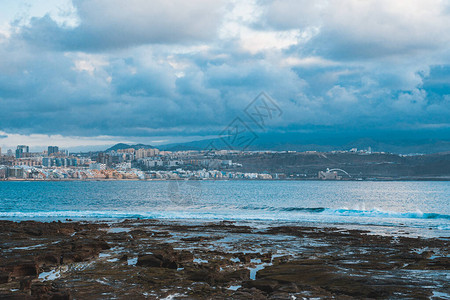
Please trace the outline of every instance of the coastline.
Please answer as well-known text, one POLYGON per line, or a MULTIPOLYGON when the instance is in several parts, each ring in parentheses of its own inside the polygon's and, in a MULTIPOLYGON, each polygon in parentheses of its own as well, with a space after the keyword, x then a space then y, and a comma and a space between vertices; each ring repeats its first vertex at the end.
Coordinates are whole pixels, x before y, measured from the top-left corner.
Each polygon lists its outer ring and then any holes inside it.
POLYGON ((59 179, 35 179, 5 178, 0 179, 0 182, 71 182, 76 181, 85 182, 106 181, 104 182, 113 181, 182 181, 186 180, 205 181, 310 181, 331 182, 329 181, 337 182, 360 181, 374 181, 378 182, 401 181, 444 181, 442 182, 450 181, 450 175, 445 177, 418 177, 382 178, 372 178, 368 179, 352 178, 347 178, 339 180, 324 180, 316 178, 296 178, 288 179, 290 178, 282 179, 243 179, 239 178, 201 179, 189 179, 185 178, 171 179, 161 178, 163 179, 149 179, 127 178, 124 179, 120 178, 110 178, 106 179, 102 178, 82 179, 69 178, 59 179))
POLYGON ((364 298, 446 298, 449 286, 447 278, 450 267, 450 242, 448 238, 415 238, 404 236, 370 234, 366 231, 327 227, 270 224, 254 226, 228 221, 190 223, 179 220, 130 220, 45 222, 29 221, 0 221, 0 298, 21 299, 55 298, 62 299, 96 299, 109 298, 154 299, 168 297, 172 299, 258 299, 331 298, 359 299, 364 298))

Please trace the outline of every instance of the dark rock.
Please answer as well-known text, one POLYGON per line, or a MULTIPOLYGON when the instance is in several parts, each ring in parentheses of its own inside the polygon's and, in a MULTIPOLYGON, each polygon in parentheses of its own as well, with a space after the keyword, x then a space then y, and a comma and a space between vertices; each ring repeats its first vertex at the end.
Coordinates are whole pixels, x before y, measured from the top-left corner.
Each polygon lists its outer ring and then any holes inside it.
POLYGON ((165 254, 161 253, 158 253, 154 254, 150 254, 142 255, 138 256, 137 266, 154 267, 159 267, 163 268, 176 269, 178 268, 178 264, 175 257, 173 255, 165 253, 165 254))
MULTIPOLYGON (((303 285, 324 288, 332 293, 337 294, 360 298, 383 298, 392 296, 396 287, 396 283, 389 284, 385 282, 383 290, 379 288, 381 283, 370 281, 364 278, 352 277, 338 271, 336 267, 327 265, 324 261, 318 260, 306 260, 304 261, 293 261, 275 266, 270 266, 258 272, 257 281, 270 282, 275 281, 279 283, 293 283, 299 286, 303 285)), ((257 288, 269 288, 262 284, 257 288)))
POLYGON ((39 228, 27 227, 28 228, 24 228, 24 232, 29 235, 36 236, 42 236, 43 234, 43 230, 39 228))
POLYGON ((98 255, 98 252, 84 251, 79 251, 77 252, 68 252, 63 254, 61 260, 61 264, 70 264, 76 262, 81 262, 88 261, 94 258, 98 255))
POLYGON ((36 300, 36 298, 24 293, 12 293, 4 292, 0 291, 0 299, 5 300, 36 300))
POLYGON ((23 291, 27 291, 31 289, 31 287, 32 279, 30 278, 25 278, 20 281, 20 290, 23 291))
POLYGON ((285 263, 292 259, 292 256, 288 255, 284 255, 286 256, 281 256, 273 258, 272 264, 273 263, 274 265, 278 264, 285 263))
POLYGON ((50 295, 50 299, 53 300, 72 300, 73 298, 70 292, 69 291, 65 291, 63 292, 55 292, 50 295))
POLYGON ((147 254, 149 255, 140 255, 136 264, 137 266, 150 267, 163 267, 163 261, 152 254, 147 254))
POLYGON ((64 235, 68 235, 68 236, 73 234, 75 231, 76 230, 72 227, 62 227, 64 228, 60 228, 58 232, 64 235))
POLYGON ((11 280, 10 272, 2 271, 0 269, 0 284, 7 283, 11 280))
POLYGON ((242 269, 226 273, 223 277, 227 280, 225 281, 239 281, 246 280, 250 279, 250 270, 246 269, 242 269))
POLYGON ((259 300, 263 300, 267 299, 267 295, 262 291, 258 289, 254 288, 250 288, 252 289, 240 289, 236 292, 233 294, 232 299, 246 299, 259 300))
POLYGON ((185 250, 179 251, 175 251, 170 247, 165 247, 164 249, 160 249, 154 250, 152 254, 139 255, 138 259, 137 266, 155 267, 159 267, 173 269, 177 269, 183 263, 192 261, 194 256, 191 252, 185 250))
POLYGON ((63 252, 62 257, 60 263, 65 264, 76 262, 81 262, 88 261, 98 256, 101 251, 109 249, 111 247, 103 240, 94 240, 87 238, 80 238, 71 241, 69 248, 70 250, 63 252))
POLYGON ((203 236, 199 236, 195 237, 191 237, 185 238, 181 238, 182 241, 191 242, 198 242, 206 240, 207 238, 203 236))
POLYGON ((226 282, 226 281, 223 275, 212 268, 208 267, 202 267, 200 269, 188 272, 188 279, 189 279, 196 282, 205 282, 211 285, 216 285, 214 284, 221 283, 226 282))
POLYGON ((250 262, 251 260, 251 256, 250 254, 238 253, 236 255, 239 259, 241 262, 245 264, 250 262))
POLYGON ((295 293, 299 292, 299 290, 298 286, 294 283, 288 283, 280 282, 276 289, 277 291, 289 293, 295 293))
POLYGON ((37 257, 36 261, 37 261, 40 267, 54 267, 60 265, 61 255, 60 253, 52 253, 50 254, 45 254, 37 257))
POLYGON ((120 257, 120 261, 127 261, 128 260, 128 256, 129 255, 125 254, 120 257))
POLYGON ((62 300, 72 300, 73 298, 70 292, 70 291, 63 289, 62 290, 51 286, 50 284, 46 283, 36 283, 31 286, 31 295, 36 299, 62 300))
POLYGON ((151 236, 152 234, 151 232, 147 232, 140 229, 134 229, 136 230, 132 230, 128 233, 134 238, 137 238, 151 236))
POLYGON ((105 250, 110 249, 110 247, 106 241, 102 240, 95 240, 89 239, 83 238, 85 239, 78 239, 73 241, 72 244, 72 250, 74 251, 78 251, 82 250, 89 251, 100 252, 101 250, 105 250))
POLYGON ((200 296, 200 298, 202 298, 209 294, 212 290, 211 286, 209 284, 201 282, 196 282, 198 283, 194 283, 191 288, 192 292, 192 294, 200 296))
POLYGON ((183 250, 177 253, 177 255, 178 261, 183 263, 184 262, 192 262, 194 258, 194 256, 192 252, 185 250, 183 250))
POLYGON ((275 289, 278 284, 278 282, 274 280, 251 280, 244 282, 244 286, 248 288, 255 288, 264 292, 268 293, 272 293, 275 289))
POLYGON ((5 266, 1 267, 0 266, 0 271, 3 270, 3 272, 9 273, 11 278, 18 278, 28 276, 37 276, 38 274, 38 265, 33 261, 20 261, 16 262, 13 262, 5 266))
POLYGON ((49 284, 45 283, 36 283, 31 286, 31 295, 39 299, 45 298, 43 296, 48 294, 51 290, 51 286, 49 284))
POLYGON ((270 263, 272 259, 272 253, 268 252, 270 253, 266 253, 261 256, 261 261, 266 263, 270 263))
POLYGON ((132 239, 128 239, 129 233, 116 233, 103 230, 111 227, 109 223, 80 222, 71 224, 55 222, 51 223, 0 221, 0 299, 71 299, 71 294, 77 299, 140 299, 145 297, 162 298, 176 294, 186 294, 187 299, 289 299, 293 296, 300 298, 335 299, 365 299, 370 298, 427 299, 433 296, 432 290, 443 291, 446 286, 445 272, 437 272, 432 281, 425 273, 417 273, 410 270, 448 270, 450 266, 448 257, 449 241, 442 239, 392 238, 366 234, 361 231, 339 230, 331 228, 289 227, 252 231, 255 235, 236 235, 242 229, 232 224, 190 225, 131 220, 129 228, 135 228, 132 239), (82 272, 74 268, 68 268, 64 276, 51 282, 32 281, 30 290, 29 280, 37 277, 38 271, 51 271, 60 264, 96 259, 101 252, 111 246, 117 249, 120 261, 112 263, 103 258, 82 272), (260 264, 250 262, 253 258, 265 263, 273 262, 257 272, 256 280, 249 281, 250 268, 260 264), (226 242, 226 247, 220 242, 215 248, 214 238, 228 236, 240 238, 226 242), (138 256, 138 267, 127 263, 128 259, 143 251, 152 253, 138 256), (269 234, 303 237, 296 246, 297 239, 273 239, 269 234), (181 240, 181 237, 203 235, 208 238, 181 240), (272 257, 271 252, 276 250, 278 254, 292 254, 282 257, 272 257), (207 262, 193 263, 194 254, 207 262), (166 242, 163 236, 170 232, 174 236, 166 242), (419 254, 412 249, 428 249, 419 254), (242 263, 229 260, 238 256, 242 263), (163 232, 158 236, 151 236, 151 232, 163 232), (229 286, 240 286, 239 290, 231 290, 229 286), (411 281, 408 275, 413 273, 416 280, 411 281), (172 247, 189 248, 181 251, 172 247), (76 231, 76 236, 67 235, 76 231))
POLYGON ((269 295, 268 299, 273 300, 289 300, 293 299, 291 295, 289 293, 283 292, 275 292, 269 295))

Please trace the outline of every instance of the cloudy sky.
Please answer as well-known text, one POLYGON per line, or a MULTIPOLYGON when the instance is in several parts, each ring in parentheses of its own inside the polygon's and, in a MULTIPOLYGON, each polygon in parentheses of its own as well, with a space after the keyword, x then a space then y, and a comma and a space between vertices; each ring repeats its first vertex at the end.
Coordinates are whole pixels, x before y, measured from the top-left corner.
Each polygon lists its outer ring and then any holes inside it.
POLYGON ((51 144, 72 148, 79 146, 97 147, 118 142, 142 142, 154 144, 181 142, 215 136, 232 120, 263 90, 278 102, 283 117, 270 121, 264 130, 277 133, 331 129, 340 133, 355 130, 369 136, 374 132, 389 134, 393 129, 414 136, 432 131, 447 139, 450 131, 450 1, 442 0, 327 0, 256 0, 242 1, 170 0, 0 0, 0 145, 3 149, 24 143, 37 148, 51 144))

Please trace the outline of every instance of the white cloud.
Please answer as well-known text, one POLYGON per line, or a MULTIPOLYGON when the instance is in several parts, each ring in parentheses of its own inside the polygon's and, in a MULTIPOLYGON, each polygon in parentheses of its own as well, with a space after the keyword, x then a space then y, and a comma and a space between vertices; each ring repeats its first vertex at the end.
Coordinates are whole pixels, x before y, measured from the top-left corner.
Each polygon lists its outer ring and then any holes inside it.
POLYGON ((341 104, 347 104, 356 103, 358 100, 354 93, 339 85, 336 85, 326 93, 328 97, 330 97, 332 101, 341 104))
POLYGON ((395 109, 407 114, 413 114, 422 113, 425 106, 426 106, 427 102, 426 98, 427 94, 425 90, 419 89, 415 89, 411 92, 405 93, 401 93, 396 100, 392 103, 392 107, 395 109))
POLYGON ((99 71, 104 67, 109 65, 109 62, 101 55, 97 55, 82 53, 76 53, 74 54, 70 53, 66 53, 67 56, 70 56, 74 57, 73 60, 75 67, 74 65, 74 70, 79 71, 77 72, 87 71, 92 77, 94 74, 94 72, 99 71))
POLYGON ((28 145, 34 149, 44 149, 50 145, 57 145, 62 148, 68 149, 81 146, 101 146, 113 144, 122 141, 126 142, 128 140, 124 140, 117 137, 105 136, 88 137, 70 136, 55 135, 35 134, 26 135, 20 134, 14 134, 0 131, 0 136, 8 136, 5 138, 0 138, 0 145, 5 153, 7 149, 15 149, 16 146, 22 144, 28 145))
POLYGON ((282 58, 281 65, 283 66, 294 67, 298 66, 303 67, 324 67, 335 66, 339 63, 316 56, 302 57, 290 56, 283 59, 282 58))
POLYGON ((257 31, 244 28, 240 34, 240 42, 243 49, 253 54, 263 51, 272 50, 280 50, 289 48, 291 46, 298 44, 301 34, 299 30, 295 30, 283 31, 280 32, 276 31, 257 31))
POLYGON ((356 58, 364 56, 371 57, 394 55, 416 54, 422 51, 434 51, 438 47, 448 47, 450 42, 450 16, 444 10, 445 1, 441 0, 424 1, 420 0, 367 0, 363 1, 352 0, 309 1, 287 0, 272 0, 266 7, 265 22, 272 26, 283 29, 301 28, 316 26, 321 28, 321 34, 324 38, 323 45, 330 51, 329 55, 337 55, 344 56, 344 53, 336 53, 332 51, 348 52, 348 60, 352 55, 356 58))

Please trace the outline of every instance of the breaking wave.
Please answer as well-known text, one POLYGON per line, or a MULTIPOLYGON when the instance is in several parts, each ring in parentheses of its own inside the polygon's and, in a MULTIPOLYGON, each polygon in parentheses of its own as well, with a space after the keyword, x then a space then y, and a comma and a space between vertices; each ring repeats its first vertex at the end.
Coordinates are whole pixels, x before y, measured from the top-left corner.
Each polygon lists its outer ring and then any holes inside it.
POLYGON ((378 209, 367 210, 349 209, 345 208, 337 209, 318 207, 307 208, 301 207, 271 207, 267 206, 255 207, 251 206, 229 207, 228 208, 211 206, 207 207, 202 206, 198 207, 192 206, 190 207, 174 207, 170 209, 155 210, 149 211, 92 211, 86 210, 78 211, 74 210, 56 211, 44 211, 22 212, 15 211, 5 212, 0 212, 0 218, 6 219, 45 218, 113 218, 121 219, 126 218, 167 219, 234 219, 238 220, 247 219, 277 220, 278 219, 295 221, 312 216, 356 217, 373 218, 420 219, 433 219, 450 220, 450 215, 434 213, 425 213, 420 211, 412 212, 400 212, 386 211, 378 209))

